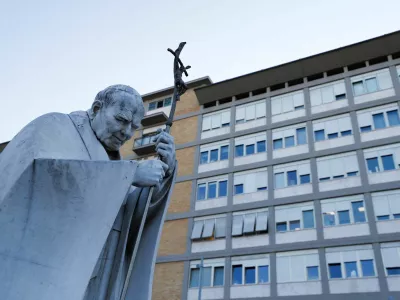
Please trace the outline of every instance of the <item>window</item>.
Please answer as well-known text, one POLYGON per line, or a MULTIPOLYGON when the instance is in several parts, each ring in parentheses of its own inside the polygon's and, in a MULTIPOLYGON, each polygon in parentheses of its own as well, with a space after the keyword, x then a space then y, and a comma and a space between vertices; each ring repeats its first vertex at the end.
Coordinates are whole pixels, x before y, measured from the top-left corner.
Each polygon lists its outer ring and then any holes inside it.
POLYGON ((324 222, 324 226, 334 226, 335 224, 335 213, 333 212, 329 212, 331 213, 323 213, 324 222))
POLYGON ((218 149, 214 149, 210 151, 210 162, 213 162, 218 161, 218 154, 219 150, 218 149))
POLYGON ((344 130, 346 131, 342 131, 341 134, 342 137, 347 136, 353 135, 352 134, 352 130, 344 130))
POLYGON ((291 221, 289 222, 290 230, 292 231, 301 229, 300 228, 300 220, 293 220, 295 221, 291 221))
POLYGON ((371 126, 364 126, 360 127, 361 134, 362 133, 367 132, 369 132, 373 129, 372 128, 371 126))
POLYGON ((236 107, 236 124, 240 124, 251 121, 256 119, 260 119, 265 118, 266 114, 266 103, 265 99, 260 101, 254 102, 236 107))
POLYGON ((206 198, 206 184, 199 184, 198 187, 197 196, 197 200, 205 200, 206 198))
POLYGON ((287 230, 287 223, 285 222, 280 222, 276 224, 276 231, 279 232, 286 232, 287 230))
POLYGON ((370 93, 378 91, 378 87, 377 80, 376 78, 368 78, 370 79, 366 79, 365 81, 367 92, 370 93))
POLYGON ((398 110, 387 111, 388 122, 389 120, 389 126, 396 126, 400 124, 399 113, 398 115, 398 110))
POLYGON ((248 284, 255 284, 256 282, 255 272, 256 268, 254 267, 246 267, 245 270, 245 283, 248 284))
POLYGON ((224 181, 220 181, 219 184, 219 197, 226 197, 227 195, 227 182, 226 180, 224 181))
POLYGON ((290 93, 286 94, 277 96, 271 98, 271 112, 273 116, 290 112, 297 110, 304 109, 304 96, 303 91, 297 91, 290 93))
POLYGON ((249 144, 251 145, 246 145, 246 155, 250 155, 255 153, 255 149, 254 144, 249 144))
POLYGON ((294 136, 288 136, 290 137, 285 137, 285 146, 286 148, 295 146, 294 136))
POLYGON ((191 269, 190 280, 190 288, 199 287, 200 269, 198 268, 193 268, 191 269))
POLYGON ((261 233, 267 233, 268 223, 268 211, 260 211, 256 212, 252 212, 248 212, 244 214, 237 214, 233 216, 232 229, 232 236, 251 235, 261 233))
POLYGON ((344 210, 346 211, 340 211, 338 212, 339 224, 348 224, 352 223, 350 221, 350 214, 348 210, 344 210))
POLYGON ((300 128, 296 129, 297 145, 307 144, 306 132, 306 128, 304 127, 302 128, 300 128))
POLYGON ((338 138, 338 133, 330 133, 332 134, 328 134, 328 139, 331 139, 338 138))
POLYGON ((212 218, 204 220, 197 220, 195 219, 192 231, 191 239, 194 240, 206 239, 223 238, 226 236, 226 217, 219 217, 217 218, 212 218))
POLYGON ((165 99, 152 102, 149 103, 149 107, 148 109, 149 111, 164 107, 170 106, 172 101, 172 98, 170 97, 166 98, 165 99))
POLYGON ((257 151, 258 153, 265 152, 266 150, 266 141, 258 141, 257 144, 257 151))
POLYGON ((315 227, 314 220, 314 214, 313 210, 302 211, 303 219, 303 227, 306 228, 313 228, 315 227))
POLYGON ((233 265, 232 268, 232 284, 235 285, 242 284, 243 280, 242 279, 242 265, 233 265))
POLYGON ((375 129, 379 129, 387 127, 386 126, 385 121, 383 113, 378 113, 380 114, 376 114, 372 115, 375 129))
POLYGON ((375 273, 373 261, 372 259, 367 259, 369 260, 361 260, 361 266, 363 277, 366 277, 375 276, 375 273))
MULTIPOLYGON (((325 84, 310 88, 310 97, 312 109, 313 107, 327 104, 341 100, 346 99, 346 90, 344 80, 340 80, 332 83, 325 84)), ((320 112, 320 110, 317 111, 320 112)))
POLYGON ((394 219, 400 219, 400 214, 393 214, 394 219))
POLYGON ((324 130, 318 130, 314 132, 315 138, 315 142, 321 141, 325 140, 325 134, 324 130))
POLYGON ((275 150, 278 149, 284 148, 283 147, 283 143, 282 139, 278 139, 273 141, 273 145, 275 150))
POLYGON ((353 171, 355 172, 348 172, 347 175, 348 177, 357 176, 358 175, 358 171, 353 171))
POLYGON ((380 172, 379 167, 378 160, 375 156, 375 158, 371 158, 367 159, 367 161, 368 171, 373 173, 378 172, 380 172))
POLYGON ((214 270, 214 277, 213 286, 223 286, 224 284, 224 267, 215 267, 214 270))
POLYGON ((386 267, 387 275, 390 276, 396 276, 400 275, 400 267, 388 267, 387 269, 386 267))
POLYGON ((275 176, 275 189, 281 188, 285 187, 284 178, 284 174, 283 172, 281 173, 276 173, 275 176))
POLYGON ((215 198, 216 198, 217 192, 217 183, 215 182, 212 182, 208 183, 208 199, 215 198))
POLYGON ((258 266, 258 283, 268 283, 269 281, 269 266, 265 265, 263 266, 258 266))
POLYGON ((307 267, 307 280, 319 280, 319 267, 317 266, 309 266, 311 267, 307 267))
POLYGON ((376 193, 372 193, 372 197, 376 219, 379 221, 384 221, 396 219, 400 219, 400 190, 392 190, 384 192, 376 193))
POLYGON ((209 155, 208 151, 203 151, 205 152, 201 152, 200 159, 200 164, 204 164, 208 163, 208 153, 209 155))
POLYGON ((382 216, 377 216, 377 220, 379 221, 388 220, 390 219, 390 215, 380 215, 382 216))
POLYGON ((288 170, 287 175, 288 186, 297 185, 297 171, 289 171, 288 170))
POLYGON ((362 201, 358 201, 356 202, 352 202, 352 207, 354 219, 355 223, 364 222, 366 222, 365 211, 364 202, 362 201))
MULTIPOLYGON (((201 273, 199 268, 191 268, 190 281, 190 285, 189 283, 190 288, 195 288, 199 287, 200 276, 200 272, 201 273)), ((210 287, 211 285, 211 281, 212 267, 203 267, 202 272, 202 286, 205 287, 210 287)))
POLYGON ((373 93, 382 90, 388 89, 393 87, 388 67, 387 69, 383 69, 367 73, 362 74, 357 76, 353 76, 351 79, 352 84, 355 97, 358 96, 369 93, 373 93))
POLYGON ((300 175, 300 184, 306 184, 311 182, 310 175, 311 174, 306 174, 304 175, 300 175))
POLYGON ((364 88, 363 82, 362 81, 352 82, 354 94, 356 96, 361 95, 365 93, 364 88))
POLYGON ((238 184, 234 186, 235 195, 239 194, 243 194, 243 184, 238 184))
POLYGON ((220 160, 227 160, 229 155, 229 146, 221 146, 221 151, 220 160))
POLYGON ((244 156, 244 145, 239 145, 235 146, 235 157, 240 157, 244 156))
POLYGON ((342 274, 341 265, 340 263, 331 263, 333 264, 328 264, 330 278, 333 279, 338 278, 342 278, 342 274))
POLYGON ((385 156, 381 156, 383 167, 383 168, 385 171, 390 170, 394 170, 395 168, 394 160, 393 159, 393 155, 383 155, 385 156))
POLYGON ((346 99, 346 94, 339 94, 341 95, 336 95, 335 98, 335 100, 341 100, 346 99))
MULTIPOLYGON (((340 178, 344 178, 353 175, 353 176, 358 174, 358 161, 357 156, 355 152, 351 152, 342 154, 329 156, 317 158, 317 167, 318 175, 320 182, 330 180, 336 180, 340 178)), ((350 184, 354 185, 358 185, 361 183, 354 182, 350 182, 350 184)), ((345 188, 343 187, 336 187, 339 188, 345 188)))
POLYGON ((354 260, 354 262, 346 262, 344 263, 345 267, 346 274, 346 278, 351 278, 358 277, 357 268, 357 264, 354 260))
MULTIPOLYGON (((230 109, 226 109, 228 110, 219 111, 203 115, 202 126, 202 131, 205 132, 212 130, 214 130, 225 127, 229 127, 230 123, 230 109)), ((206 136, 202 136, 202 138, 209 137, 212 135, 204 135, 206 136)), ((219 134, 224 133, 223 131, 219 134)))

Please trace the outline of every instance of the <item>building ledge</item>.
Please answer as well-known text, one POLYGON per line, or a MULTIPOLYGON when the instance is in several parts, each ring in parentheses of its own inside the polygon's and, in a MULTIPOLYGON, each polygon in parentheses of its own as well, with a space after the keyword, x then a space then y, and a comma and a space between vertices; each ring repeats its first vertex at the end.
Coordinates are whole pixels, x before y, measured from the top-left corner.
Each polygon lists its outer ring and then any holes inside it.
POLYGON ((161 123, 165 123, 168 119, 168 118, 163 112, 159 112, 157 113, 151 114, 144 117, 141 122, 142 126, 146 127, 161 123))

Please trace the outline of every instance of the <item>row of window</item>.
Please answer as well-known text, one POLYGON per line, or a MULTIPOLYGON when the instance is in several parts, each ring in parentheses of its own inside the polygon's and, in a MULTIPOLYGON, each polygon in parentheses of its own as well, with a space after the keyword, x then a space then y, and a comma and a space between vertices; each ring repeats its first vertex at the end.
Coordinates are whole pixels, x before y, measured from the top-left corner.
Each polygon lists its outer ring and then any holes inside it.
MULTIPOLYGON (((394 95, 393 85, 390 76, 389 69, 383 69, 360 75, 351 78, 352 88, 356 103, 360 103, 394 95), (378 94, 372 98, 368 95, 373 95, 378 94)), ((317 113, 333 109, 337 109, 348 105, 346 89, 344 79, 310 88, 310 97, 312 113, 317 113)), ((282 95, 271 97, 271 110, 272 122, 277 122, 298 117, 305 116, 305 111, 304 94, 302 90, 282 95)), ((252 127, 257 126, 265 125, 266 109, 266 99, 251 102, 236 107, 235 122, 236 131, 251 128, 250 124, 246 125, 246 123, 252 123, 252 127)), ((223 127, 228 127, 230 124, 230 109, 226 109, 221 111, 205 114, 203 118, 203 122, 202 131, 218 130, 223 127)), ((216 134, 224 134, 230 131, 216 131, 216 134)), ((203 137, 211 137, 207 135, 203 137)))
MULTIPOLYGON (((344 279, 366 278, 377 277, 374 253, 371 245, 354 246, 327 248, 325 250, 325 254, 327 266, 327 275, 329 280, 344 279)), ((317 250, 304 250, 306 251, 278 252, 276 255, 276 266, 277 284, 282 283, 316 281, 321 280, 319 255, 317 250)), ((231 270, 231 279, 230 286, 244 285, 267 284, 270 282, 270 272, 269 255, 263 255, 240 257, 232 257, 231 270)), ((203 287, 218 287, 224 285, 225 265, 223 261, 216 263, 205 260, 203 267, 195 263, 191 263, 189 286, 191 288, 195 288, 199 287, 201 273, 203 287)), ((381 246, 381 253, 385 268, 385 275, 389 277, 400 275, 400 243, 383 243, 381 246)))

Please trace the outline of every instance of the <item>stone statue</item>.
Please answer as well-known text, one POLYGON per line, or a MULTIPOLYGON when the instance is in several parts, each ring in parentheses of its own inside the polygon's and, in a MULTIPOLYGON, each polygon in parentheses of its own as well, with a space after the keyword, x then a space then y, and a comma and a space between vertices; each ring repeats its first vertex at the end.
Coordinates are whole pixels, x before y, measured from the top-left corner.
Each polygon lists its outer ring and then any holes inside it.
POLYGON ((129 281, 126 299, 147 300, 151 298, 151 289, 156 251, 176 171, 175 147, 173 137, 166 132, 159 131, 156 141, 156 150, 162 160, 148 160, 139 162, 122 160, 118 149, 133 136, 145 113, 141 96, 131 86, 113 85, 98 93, 90 109, 69 114, 49 113, 34 120, 19 132, 0 155, 0 299, 8 300, 120 300, 121 292, 132 257, 132 253, 150 187, 154 187, 147 219, 129 281))

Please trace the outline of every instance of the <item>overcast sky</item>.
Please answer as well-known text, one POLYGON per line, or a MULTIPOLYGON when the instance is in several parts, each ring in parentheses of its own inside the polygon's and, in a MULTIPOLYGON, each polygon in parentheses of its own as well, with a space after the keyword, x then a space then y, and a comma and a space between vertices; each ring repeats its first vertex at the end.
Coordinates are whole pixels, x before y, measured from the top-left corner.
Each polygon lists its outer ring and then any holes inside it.
POLYGON ((187 41, 182 57, 184 63, 192 65, 189 80, 209 75, 214 82, 234 77, 399 30, 400 1, 340 0, 331 1, 321 0, 208 0, 196 1, 162 0, 154 1, 116 0, 112 1, 92 0, 45 1, 41 0, 2 0, 0 4, 0 102, 0 142, 8 141, 25 125, 39 115, 49 112, 69 112, 89 108, 97 92, 109 85, 118 83, 129 84, 143 94, 173 85, 172 56, 165 50, 169 47, 175 49, 180 41, 187 41))

